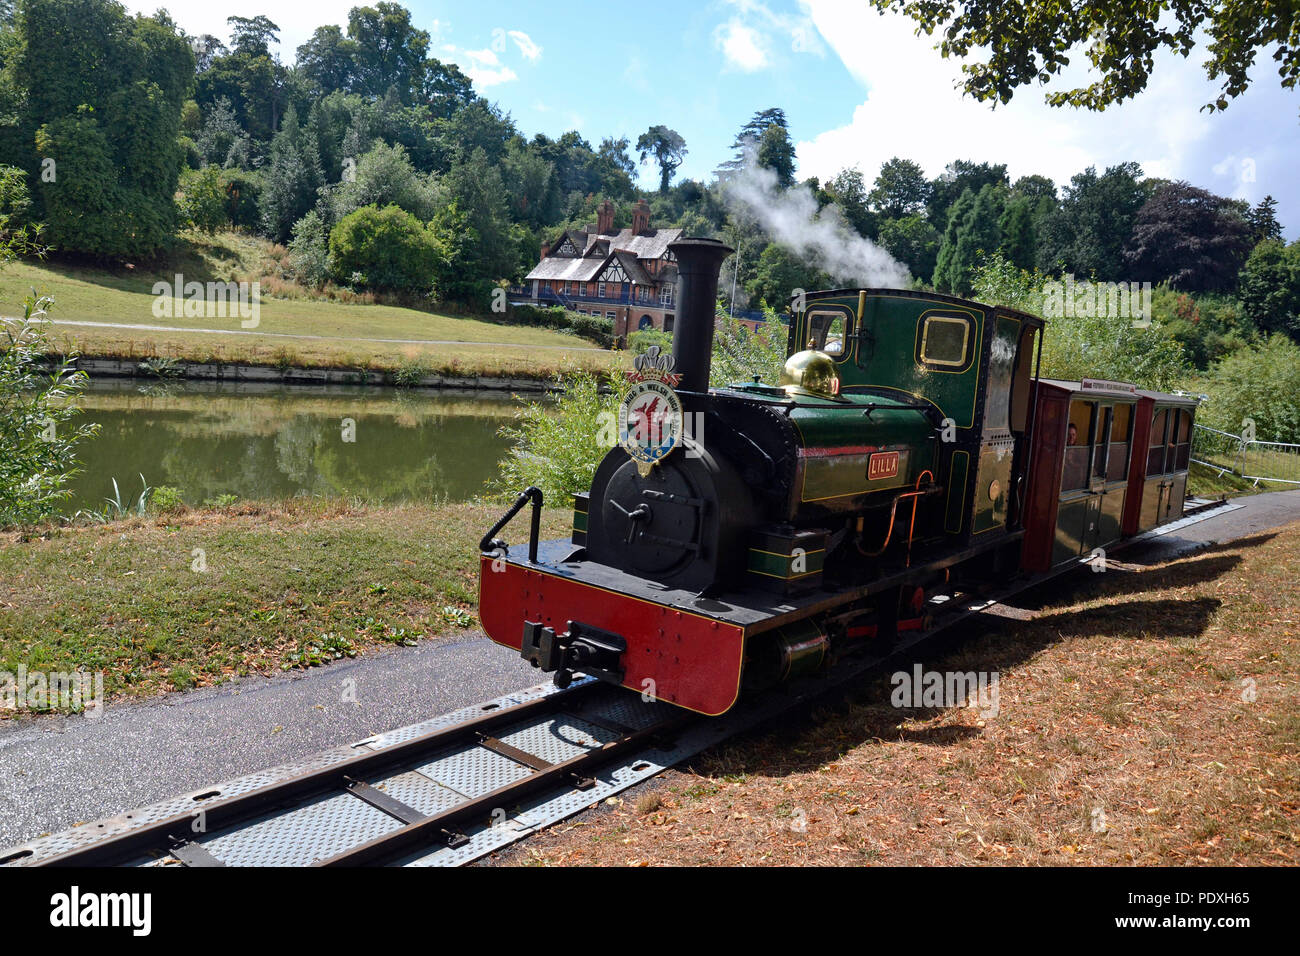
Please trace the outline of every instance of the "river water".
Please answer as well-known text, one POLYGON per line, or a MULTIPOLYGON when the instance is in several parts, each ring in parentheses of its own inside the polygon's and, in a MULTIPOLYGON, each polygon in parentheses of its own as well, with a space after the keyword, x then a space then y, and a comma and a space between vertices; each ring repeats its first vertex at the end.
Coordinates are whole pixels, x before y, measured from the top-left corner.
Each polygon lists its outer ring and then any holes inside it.
POLYGON ((123 501, 140 495, 142 474, 149 486, 174 486, 193 506, 227 494, 250 500, 308 496, 358 496, 371 502, 464 501, 482 493, 510 443, 498 433, 521 403, 509 394, 398 389, 357 386, 273 386, 237 383, 178 382, 161 385, 103 378, 92 383, 80 401, 85 413, 77 420, 100 423, 100 434, 78 446, 83 472, 70 483, 73 496, 64 509, 102 509, 116 477, 123 501))

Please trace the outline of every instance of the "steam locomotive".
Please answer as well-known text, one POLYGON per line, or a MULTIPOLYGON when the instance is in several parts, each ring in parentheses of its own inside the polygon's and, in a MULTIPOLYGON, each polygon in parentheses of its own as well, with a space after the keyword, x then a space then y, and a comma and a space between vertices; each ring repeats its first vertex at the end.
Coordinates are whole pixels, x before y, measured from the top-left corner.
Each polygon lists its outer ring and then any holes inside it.
POLYGON ((984 582, 1065 567, 1116 540, 1181 516, 1194 402, 1104 381, 1050 382, 1036 375, 1045 321, 1028 313, 933 293, 890 289, 834 290, 807 294, 792 306, 787 360, 778 384, 755 380, 708 388, 719 268, 731 249, 711 239, 680 239, 669 248, 678 266, 678 310, 671 357, 651 350, 637 359, 632 385, 620 404, 619 443, 600 462, 589 492, 576 495, 571 539, 539 542, 540 490, 527 489, 480 542, 480 618, 487 635, 566 684, 580 672, 708 716, 727 712, 743 693, 816 672, 857 647, 890 645, 903 631, 927 629, 936 600, 984 582), (532 526, 527 557, 515 554, 495 535, 531 502, 532 526))

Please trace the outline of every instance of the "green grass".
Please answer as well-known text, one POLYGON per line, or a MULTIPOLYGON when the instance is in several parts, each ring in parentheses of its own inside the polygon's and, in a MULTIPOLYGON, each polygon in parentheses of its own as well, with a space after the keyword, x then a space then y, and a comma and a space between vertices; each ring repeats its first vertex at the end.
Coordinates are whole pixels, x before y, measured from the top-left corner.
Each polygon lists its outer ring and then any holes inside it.
POLYGON ((261 285, 259 324, 254 330, 266 336, 228 336, 197 332, 168 332, 54 325, 54 342, 90 355, 139 359, 153 356, 193 361, 209 360, 306 367, 352 367, 394 370, 417 361, 433 372, 548 375, 571 366, 603 370, 618 359, 610 352, 594 351, 594 343, 563 332, 449 314, 402 305, 376 303, 373 296, 332 288, 315 293, 283 278, 284 249, 236 232, 207 237, 191 233, 166 263, 110 269, 55 260, 11 262, 0 281, 0 315, 21 315, 23 298, 33 290, 53 296, 52 319, 165 326, 182 330, 215 329, 242 331, 239 317, 215 318, 154 315, 153 285, 160 280, 172 284, 178 272, 188 281, 260 281, 261 285), (378 344, 370 339, 405 339, 454 343, 447 345, 378 344), (295 335, 322 336, 318 341, 278 337, 295 335))
MULTIPOLYGON (((14 672, 20 663, 32 671, 103 670, 107 693, 140 695, 217 682, 236 676, 310 665, 477 625, 477 540, 501 512, 501 505, 473 504, 356 509, 339 502, 297 501, 276 505, 251 505, 132 519, 101 526, 52 528, 34 534, 0 534, 0 670, 14 672), (194 571, 199 548, 207 571, 194 571)), ((547 513, 543 530, 550 538, 564 534, 570 515, 556 509, 547 513)), ((518 541, 525 524, 507 529, 506 540, 518 541)))

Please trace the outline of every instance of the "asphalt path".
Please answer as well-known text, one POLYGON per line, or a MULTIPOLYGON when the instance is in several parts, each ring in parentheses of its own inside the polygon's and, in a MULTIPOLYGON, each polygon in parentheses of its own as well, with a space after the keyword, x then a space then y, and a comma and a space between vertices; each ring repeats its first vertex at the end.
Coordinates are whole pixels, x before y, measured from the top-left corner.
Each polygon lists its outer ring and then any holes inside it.
MULTIPOLYGON (((393 648, 303 672, 251 678, 140 703, 108 703, 101 717, 41 717, 0 722, 0 848, 83 822, 95 820, 416 722, 538 683, 540 675, 517 657, 476 634, 428 641, 413 648, 393 648)), ((1155 564, 1209 545, 1266 532, 1300 519, 1299 490, 1241 498, 1244 507, 1123 550, 1120 561, 1155 564)))

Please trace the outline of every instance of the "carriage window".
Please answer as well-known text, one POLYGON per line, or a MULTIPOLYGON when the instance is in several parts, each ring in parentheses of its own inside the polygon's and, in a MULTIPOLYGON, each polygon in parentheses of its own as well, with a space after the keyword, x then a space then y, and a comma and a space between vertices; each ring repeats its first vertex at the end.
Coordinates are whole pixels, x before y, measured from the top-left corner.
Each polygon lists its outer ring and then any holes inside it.
POLYGON ((844 354, 846 349, 845 324, 845 313, 837 312, 812 312, 809 317, 810 338, 809 347, 823 351, 832 356, 838 358, 844 354))
POLYGON ((1091 402, 1075 400, 1071 402, 1062 475, 1062 490, 1085 488, 1089 485, 1089 465, 1092 458, 1091 444, 1097 415, 1097 406, 1091 402))
POLYGON ((932 315, 925 318, 922 332, 919 357, 923 364, 942 367, 959 368, 966 364, 966 354, 970 336, 971 324, 968 320, 956 317, 932 315))
POLYGON ((1107 480, 1113 481, 1122 480, 1127 474, 1131 436, 1133 406, 1128 404, 1117 404, 1114 408, 1110 440, 1110 445, 1106 476, 1107 480))
POLYGON ((1146 474, 1150 476, 1164 473, 1165 451, 1165 438, 1167 429, 1168 409, 1160 409, 1155 413, 1151 429, 1146 474))
POLYGON ((1178 411, 1177 442, 1172 451, 1173 458, 1168 466, 1170 471, 1183 470, 1189 467, 1190 449, 1191 412, 1185 409, 1178 411))

